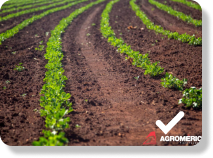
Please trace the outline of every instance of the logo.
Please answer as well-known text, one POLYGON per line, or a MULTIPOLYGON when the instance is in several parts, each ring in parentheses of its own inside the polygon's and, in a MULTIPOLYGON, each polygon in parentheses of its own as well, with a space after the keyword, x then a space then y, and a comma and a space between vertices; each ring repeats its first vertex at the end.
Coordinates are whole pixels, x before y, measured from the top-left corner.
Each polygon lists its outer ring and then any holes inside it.
POLYGON ((163 134, 167 134, 180 120, 184 117, 184 112, 180 111, 167 125, 164 125, 162 121, 161 120, 157 120, 156 123, 156 125, 165 133, 163 134))
POLYGON ((146 141, 142 144, 145 145, 156 145, 157 144, 156 141, 156 135, 154 131, 152 132, 150 132, 146 138, 146 141))

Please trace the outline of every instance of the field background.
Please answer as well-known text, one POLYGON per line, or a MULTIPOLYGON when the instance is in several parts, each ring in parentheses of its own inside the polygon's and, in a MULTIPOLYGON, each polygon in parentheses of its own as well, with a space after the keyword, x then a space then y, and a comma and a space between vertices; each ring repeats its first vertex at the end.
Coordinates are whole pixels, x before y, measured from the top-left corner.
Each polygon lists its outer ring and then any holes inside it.
MULTIPOLYGON (((69 145, 142 145, 143 141, 150 131, 156 131, 158 139, 163 133, 155 126, 155 122, 158 118, 166 124, 181 110, 187 114, 186 118, 171 131, 170 135, 180 134, 183 135, 202 135, 201 127, 201 111, 189 110, 177 104, 178 99, 180 99, 182 94, 178 92, 171 91, 160 86, 160 78, 154 79, 143 75, 144 71, 131 65, 131 61, 125 61, 125 55, 121 55, 116 53, 116 48, 112 46, 103 38, 99 29, 100 15, 108 1, 93 7, 79 15, 66 30, 63 36, 63 49, 64 57, 63 61, 66 76, 68 77, 66 84, 65 91, 73 96, 71 100, 73 103, 74 112, 70 113, 71 122, 70 127, 66 132, 69 139, 69 145), (81 129, 76 128, 76 124, 81 124, 81 129), (133 78, 137 76, 141 76, 138 81, 133 78), (169 111, 165 116, 164 111, 169 111), (93 132, 88 132, 92 128, 93 132), (95 26, 91 25, 95 22, 95 26)), ((42 79, 46 70, 44 68, 46 62, 43 57, 44 51, 35 51, 35 48, 39 46, 39 42, 43 39, 45 45, 49 38, 44 33, 53 29, 63 17, 67 17, 70 13, 83 4, 88 4, 89 1, 75 6, 68 10, 61 11, 61 14, 54 13, 45 17, 22 30, 14 37, 6 40, 1 47, 5 54, 1 53, 2 61, 2 65, 11 65, 3 70, 2 76, 6 80, 11 78, 11 76, 18 76, 13 79, 14 84, 9 88, 16 89, 3 94, 12 100, 9 100, 2 95, 5 104, 11 105, 6 116, 12 119, 4 124, 7 124, 3 131, 5 141, 11 145, 30 145, 33 140, 37 140, 43 134, 35 132, 39 129, 40 133, 44 127, 44 119, 38 114, 35 115, 35 108, 39 110, 39 93, 43 83, 42 79), (22 62, 28 71, 21 72, 22 76, 13 71, 13 66, 19 64, 17 63, 22 62), (17 128, 15 133, 10 126, 12 120, 17 128), (8 53, 18 50, 17 56, 8 53), (28 94, 25 98, 20 97, 20 94, 28 94), (52 25, 45 25, 47 21, 52 25), (34 37, 37 33, 38 37, 34 37), (13 137, 9 137, 12 133, 13 137), (17 143, 17 138, 20 139, 17 143), (13 49, 6 48, 6 46, 13 49)), ((146 29, 142 32, 139 28, 146 28, 141 21, 131 9, 127 1, 123 1, 115 4, 110 14, 110 23, 116 34, 121 36, 127 44, 131 45, 133 50, 144 52, 150 51, 150 57, 152 61, 161 61, 161 66, 165 68, 167 72, 173 72, 179 79, 188 78, 188 83, 187 88, 194 86, 198 87, 202 86, 202 67, 198 67, 201 63, 201 47, 193 47, 186 44, 171 39, 171 43, 166 40, 162 40, 160 35, 155 35, 155 33, 146 29), (184 54, 185 50, 188 54, 184 57, 172 55, 177 53, 176 49, 184 54), (139 29, 127 31, 127 27, 131 25, 138 26, 139 29), (183 67, 189 70, 189 72, 182 74, 183 67), (163 51, 168 52, 167 57, 160 54, 163 51), (189 52, 194 52, 197 56, 194 58, 189 52), (125 9, 118 12, 120 6, 125 9), (177 62, 170 67, 169 63, 177 62), (131 18, 131 23, 125 22, 131 18), (141 38, 147 43, 140 42, 141 38), (116 18, 115 13, 120 18, 116 18), (174 44, 176 47, 172 48, 174 44), (127 10, 128 14, 124 11, 127 10)), ((6 26, 0 31, 2 32, 14 26, 13 20, 6 21, 6 26)), ((21 16, 26 19, 33 14, 21 16)), ((194 26, 190 25, 186 27, 196 30, 194 26)), ((157 145, 173 145, 171 144, 163 144, 159 141, 157 145)), ((177 29, 170 26, 164 25, 170 29, 177 29)), ((198 29, 198 38, 202 31, 198 29)), ((14 19, 19 23, 20 17, 14 19)), ((158 14, 163 14, 160 10, 158 14)), ((187 24, 179 24, 183 26, 187 24)))

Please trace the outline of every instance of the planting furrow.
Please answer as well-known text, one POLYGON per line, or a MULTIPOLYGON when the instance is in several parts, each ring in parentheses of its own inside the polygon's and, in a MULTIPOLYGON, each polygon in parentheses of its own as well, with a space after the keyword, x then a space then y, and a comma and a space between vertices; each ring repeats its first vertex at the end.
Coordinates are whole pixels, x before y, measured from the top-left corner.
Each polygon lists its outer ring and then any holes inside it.
MULTIPOLYGON (((68 79, 66 83, 65 91, 72 94, 72 99, 74 112, 69 114, 72 121, 71 128, 66 130, 66 136, 70 141, 68 145, 142 145, 150 131, 155 131, 158 138, 164 135, 155 125, 155 120, 161 119, 168 123, 170 118, 181 110, 187 113, 188 110, 177 105, 177 100, 181 97, 181 93, 176 92, 172 90, 164 88, 160 85, 160 81, 143 75, 143 70, 132 66, 129 62, 125 60, 124 54, 116 53, 116 48, 108 44, 106 39, 101 37, 100 28, 99 24, 102 17, 96 15, 101 15, 102 9, 94 7, 84 13, 73 21, 71 26, 68 27, 62 39, 63 45, 64 59, 63 63, 66 75, 68 79), (106 79, 110 83, 104 83, 106 79), (135 77, 140 76, 137 81, 135 77)), ((191 125, 198 124, 197 128, 193 131, 192 135, 199 135, 201 130, 199 122, 201 118, 201 114, 194 111, 189 113, 186 118, 172 130, 170 134, 173 135, 188 133, 188 129, 192 129, 191 125), (196 121, 189 119, 193 117, 196 118, 196 121)), ((157 142, 157 145, 165 145, 163 142, 157 142)), ((115 10, 119 13, 120 6, 115 10)), ((174 145, 172 142, 167 145, 174 145)), ((113 14, 115 18, 118 14, 113 14)), ((130 12, 126 12, 125 16, 130 12)), ((129 20, 126 18, 125 22, 129 20)), ((123 19, 120 15, 119 18, 123 19)))
POLYGON ((154 0, 149 0, 149 3, 156 6, 158 8, 168 13, 169 14, 170 14, 177 17, 178 19, 182 19, 184 21, 192 24, 196 26, 202 26, 202 20, 198 20, 194 19, 189 15, 185 15, 184 13, 174 10, 170 7, 161 3, 158 2, 154 0))
POLYGON ((40 92, 42 87, 46 69, 44 68, 47 63, 44 57, 45 50, 36 50, 36 48, 41 48, 38 46, 43 45, 46 49, 46 44, 50 35, 50 31, 54 29, 58 24, 62 18, 69 16, 72 12, 81 7, 85 6, 89 2, 83 2, 70 8, 56 12, 46 16, 43 18, 36 21, 36 22, 20 31, 17 35, 9 39, 3 43, 0 47, 0 76, 1 80, 0 84, 7 87, 5 91, 1 86, 0 93, 0 110, 5 113, 0 113, 0 128, 1 138, 5 143, 9 145, 22 146, 26 146, 32 145, 32 142, 36 140, 43 135, 41 130, 45 128, 44 119, 40 116, 39 111, 42 108, 39 106, 40 92), (18 63, 23 63, 24 70, 20 72, 13 70, 18 63), (9 84, 5 84, 8 79, 10 82, 9 84), (5 119, 1 122, 1 118, 5 119), (47 20, 49 23, 47 26, 47 20), (26 93, 26 96, 22 95, 26 93))
POLYGON ((72 107, 72 103, 68 102, 71 96, 69 93, 65 93, 63 89, 65 86, 65 80, 67 80, 67 76, 63 75, 64 71, 61 61, 63 58, 62 48, 61 41, 61 35, 72 21, 76 17, 80 14, 94 5, 99 4, 105 0, 98 0, 87 5, 77 10, 72 13, 67 17, 60 21, 60 24, 56 26, 54 30, 51 31, 51 36, 48 41, 46 51, 45 57, 48 61, 45 67, 47 70, 44 80, 45 84, 43 86, 41 93, 44 96, 41 96, 41 107, 44 108, 40 110, 41 116, 46 117, 45 120, 47 130, 43 130, 44 136, 39 138, 39 141, 34 141, 32 145, 39 146, 59 146, 67 144, 69 140, 65 136, 64 129, 69 128, 69 124, 70 118, 65 116, 72 111, 73 111, 72 107))
MULTIPOLYGON (((70 113, 69 115, 72 121, 71 128, 66 130, 67 137, 70 141, 69 145, 138 145, 142 145, 142 141, 139 141, 139 138, 144 139, 149 131, 154 129, 154 124, 148 123, 148 119, 143 114, 144 111, 149 111, 149 115, 154 115, 154 111, 148 105, 141 107, 140 104, 142 101, 141 92, 139 89, 138 84, 132 75, 136 75, 134 71, 125 73, 126 72, 116 72, 109 61, 119 64, 121 63, 126 65, 126 62, 118 60, 116 61, 105 59, 105 55, 110 53, 110 55, 115 54, 114 48, 104 44, 104 48, 102 48, 101 35, 99 30, 100 16, 104 6, 95 6, 73 21, 72 25, 68 27, 66 32, 63 37, 63 45, 64 59, 63 63, 67 79, 65 91, 72 94, 72 99, 74 112, 70 113), (144 127, 140 125, 144 123, 144 127)), ((127 67, 131 67, 130 63, 127 67)))
POLYGON ((41 14, 33 16, 30 18, 25 20, 11 29, 6 31, 6 32, 0 34, 0 46, 2 42, 7 39, 15 35, 16 34, 22 29, 30 24, 34 23, 33 22, 46 16, 49 14, 62 10, 66 9, 72 6, 82 2, 86 1, 88 0, 79 0, 81 1, 77 1, 61 7, 51 9, 46 11, 41 14))
POLYGON ((50 8, 58 6, 59 7, 61 5, 63 5, 70 2, 75 1, 73 0, 64 0, 64 1, 52 4, 45 6, 35 8, 27 10, 22 11, 15 13, 13 13, 3 17, 0 17, 0 22, 3 21, 5 21, 11 18, 17 17, 21 15, 35 12, 44 10, 50 8))
POLYGON ((167 36, 172 39, 178 40, 184 43, 189 43, 191 45, 202 45, 202 38, 200 37, 196 38, 193 34, 193 36, 189 36, 191 35, 184 33, 186 34, 180 34, 177 32, 172 32, 168 30, 164 30, 164 28, 159 25, 156 25, 152 22, 150 20, 146 15, 145 13, 141 11, 139 6, 136 3, 135 5, 136 0, 130 0, 130 4, 132 8, 136 13, 137 16, 141 19, 148 29, 153 30, 157 33, 159 33, 163 35, 167 36))
POLYGON ((172 0, 172 1, 181 3, 193 8, 198 10, 202 10, 201 6, 198 4, 194 4, 196 3, 185 0, 172 0))

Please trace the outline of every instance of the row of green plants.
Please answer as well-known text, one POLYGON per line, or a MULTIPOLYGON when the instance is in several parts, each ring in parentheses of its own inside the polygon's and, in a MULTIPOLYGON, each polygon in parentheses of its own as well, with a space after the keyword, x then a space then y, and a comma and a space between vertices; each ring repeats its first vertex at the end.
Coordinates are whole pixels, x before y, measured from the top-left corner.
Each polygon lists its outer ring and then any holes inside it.
POLYGON ((157 33, 159 33, 166 36, 170 39, 173 39, 181 41, 184 43, 189 43, 191 45, 202 45, 202 39, 201 37, 197 38, 196 39, 195 35, 191 36, 185 33, 186 34, 180 34, 177 32, 172 32, 168 30, 164 30, 164 28, 159 25, 156 25, 152 22, 150 20, 146 15, 145 13, 141 11, 139 6, 135 4, 135 1, 137 0, 130 0, 130 4, 132 8, 136 13, 137 16, 141 19, 148 29, 153 30, 157 33))
POLYGON ((164 78, 160 79, 162 80, 161 85, 166 88, 170 88, 180 90, 178 91, 183 91, 183 97, 179 100, 178 104, 184 103, 183 104, 188 108, 193 107, 195 109, 201 109, 202 107, 202 88, 198 89, 196 87, 192 87, 184 90, 184 88, 187 83, 187 79, 180 80, 172 75, 173 74, 166 73, 164 78))
POLYGON ((42 88, 41 94, 43 94, 40 100, 40 104, 42 108, 40 111, 42 117, 46 117, 45 121, 47 130, 43 130, 44 136, 39 138, 39 141, 34 141, 32 145, 39 146, 57 146, 66 145, 67 142, 68 144, 68 140, 65 136, 64 129, 69 127, 70 118, 65 116, 70 112, 73 111, 72 107, 72 103, 69 102, 69 98, 72 96, 68 93, 65 93, 63 89, 65 86, 65 82, 67 78, 64 74, 63 76, 64 71, 61 61, 63 60, 62 43, 61 35, 72 21, 77 16, 93 6, 100 3, 105 0, 98 0, 91 3, 81 8, 74 11, 67 17, 61 20, 59 24, 55 28, 55 29, 51 31, 51 36, 47 43, 46 54, 44 55, 48 62, 45 67, 47 70, 44 80, 45 83, 42 88))
POLYGON ((172 1, 181 3, 186 5, 190 7, 198 10, 202 10, 201 6, 197 4, 196 4, 193 2, 185 0, 172 0, 172 1))
POLYGON ((177 17, 177 18, 181 19, 186 22, 190 23, 196 26, 202 26, 202 20, 198 20, 194 19, 189 15, 185 15, 184 13, 177 11, 168 6, 158 2, 154 0, 149 0, 149 3, 156 6, 158 8, 164 11, 165 11, 170 14, 177 17))
POLYGON ((17 17, 21 15, 35 12, 43 10, 54 7, 61 5, 62 5, 69 2, 73 1, 75 0, 62 0, 64 1, 52 4, 45 6, 43 6, 39 7, 26 10, 15 13, 10 14, 3 17, 0 17, 0 22, 3 21, 7 20, 11 18, 17 17))
POLYGON ((49 3, 58 2, 61 0, 53 0, 51 1, 41 1, 43 2, 33 4, 21 6, 20 7, 7 9, 1 11, 0 14, 5 13, 16 11, 23 10, 28 8, 32 8, 40 5, 44 5, 49 3))
MULTIPOLYGON (((117 47, 117 51, 121 53, 124 53, 129 56, 125 58, 128 59, 130 58, 133 59, 132 65, 145 69, 144 75, 149 75, 152 77, 158 76, 164 72, 164 69, 159 66, 159 62, 151 63, 147 53, 145 54, 144 55, 137 51, 133 51, 130 46, 125 43, 121 38, 116 38, 114 31, 111 28, 109 21, 109 14, 114 4, 118 2, 120 0, 114 0, 110 2, 109 2, 101 15, 102 19, 101 20, 100 29, 103 36, 108 39, 108 42, 112 45, 116 47, 117 47)), ((187 79, 180 80, 171 74, 167 73, 166 73, 164 78, 160 79, 162 80, 161 85, 166 88, 171 88, 183 91, 184 87, 187 83, 187 79)), ((196 103, 196 99, 192 98, 196 95, 192 95, 187 98, 187 99, 192 100, 196 103)), ((187 91, 186 89, 184 92, 187 91)), ((192 103, 191 106, 193 105, 192 103)))
POLYGON ((112 8, 113 4, 118 2, 120 0, 116 0, 109 2, 106 7, 101 16, 102 17, 101 22, 101 32, 104 37, 108 39, 108 42, 112 43, 110 44, 118 48, 117 51, 121 52, 119 53, 124 53, 128 55, 128 58, 132 58, 133 59, 133 63, 132 64, 138 67, 145 69, 145 75, 148 74, 153 77, 163 73, 164 69, 159 66, 158 63, 151 63, 148 57, 148 54, 143 55, 139 52, 137 51, 133 51, 131 48, 131 46, 129 46, 120 38, 116 38, 115 35, 114 31, 112 30, 110 25, 109 22, 109 14, 112 8))
MULTIPOLYGON (((17 7, 24 5, 28 5, 29 4, 42 2, 44 0, 24 0, 16 1, 18 0, 11 1, 13 0, 8 0, 3 3, 1 9, 0 7, 0 11, 2 9, 6 9, 10 8, 17 7)), ((50 2, 53 0, 47 0, 46 1, 50 2)))
POLYGON ((38 15, 35 15, 30 18, 25 20, 21 23, 17 25, 11 29, 6 31, 6 32, 0 34, 0 45, 1 45, 3 41, 11 37, 12 37, 20 31, 18 30, 21 30, 30 24, 31 24, 35 21, 44 17, 45 16, 58 11, 66 9, 79 3, 81 3, 89 0, 78 0, 80 1, 76 1, 67 5, 60 7, 51 9, 44 12, 38 15))
MULTIPOLYGON (((15 0, 11 1, 13 0, 8 0, 10 1, 5 2, 2 7, 1 9, 6 9, 19 7, 19 6, 31 4, 36 3, 43 2, 44 0, 35 0, 37 1, 33 0, 18 0, 20 1, 15 0)), ((50 2, 52 0, 45 0, 48 1, 50 2)))

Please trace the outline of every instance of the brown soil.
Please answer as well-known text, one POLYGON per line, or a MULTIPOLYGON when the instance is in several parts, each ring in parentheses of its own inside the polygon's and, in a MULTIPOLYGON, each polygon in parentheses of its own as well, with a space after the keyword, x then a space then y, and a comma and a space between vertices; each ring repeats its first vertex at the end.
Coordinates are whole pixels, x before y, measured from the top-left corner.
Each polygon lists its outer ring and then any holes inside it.
MULTIPOLYGON (((182 145, 175 143, 160 142, 160 137, 165 135, 155 124, 157 120, 161 120, 166 125, 175 115, 181 111, 185 113, 184 117, 167 135, 175 136, 180 135, 185 135, 198 136, 202 135, 202 111, 187 109, 182 105, 178 105, 178 100, 182 96, 181 92, 170 89, 163 88, 160 84, 160 77, 152 78, 148 76, 144 76, 144 70, 135 67, 127 60, 125 60, 125 55, 117 52, 115 47, 111 46, 102 36, 100 32, 100 26, 101 14, 107 2, 95 6, 78 16, 66 30, 62 37, 64 58, 63 63, 67 78, 65 92, 71 93, 74 111, 68 115, 71 119, 70 128, 65 131, 68 139, 71 146, 92 145, 142 145, 149 133, 155 130, 157 139, 157 145, 182 145), (80 128, 75 128, 76 124, 80 125, 80 128), (140 76, 138 80, 135 79, 136 76, 140 76), (92 27, 92 23, 97 24, 92 27)), ((6 144, 13 145, 30 145, 34 138, 37 140, 42 129, 44 129, 44 119, 40 117, 38 113, 32 111, 36 108, 39 109, 39 93, 42 86, 42 81, 45 71, 44 66, 46 62, 43 56, 44 52, 33 51, 35 47, 38 47, 38 42, 44 39, 44 46, 49 38, 45 36, 45 32, 52 30, 57 24, 59 20, 69 14, 72 9, 67 14, 66 10, 56 17, 56 15, 52 14, 40 20, 26 28, 14 37, 5 41, 0 47, 1 53, 1 72, 1 85, 4 86, 6 80, 12 81, 7 90, 1 90, 1 101, 3 102, 0 113, 1 138, 6 144), (19 62, 23 62, 27 70, 19 73, 12 70, 19 62), (42 26, 43 30, 38 32, 39 39, 33 38, 35 34, 37 26, 42 26), (16 56, 10 54, 9 46, 7 50, 6 45, 14 47, 11 51, 19 50, 16 56), (28 93, 25 98, 18 96, 24 93, 28 93), (49 25, 45 25, 45 22, 50 19, 49 25), (40 59, 34 62, 33 58, 40 59), (31 50, 26 49, 33 46, 31 50), (33 126, 26 125, 33 123, 33 126), (30 92, 33 87, 37 87, 30 92), (23 42, 23 46, 19 44, 23 42)), ((180 79, 185 78, 189 79, 187 87, 194 86, 198 87, 202 86, 202 48, 192 46, 173 40, 161 39, 161 35, 157 35, 152 31, 147 30, 144 25, 131 9, 127 0, 123 0, 115 4, 110 15, 110 24, 114 30, 117 37, 122 37, 126 43, 131 45, 133 50, 137 50, 144 54, 149 51, 151 61, 161 61, 160 65, 165 68, 166 71, 171 72, 180 79), (138 27, 134 30, 126 30, 129 25, 138 27), (154 46, 150 46, 157 40, 158 41, 154 46), (142 26, 145 30, 141 31, 142 26)))

